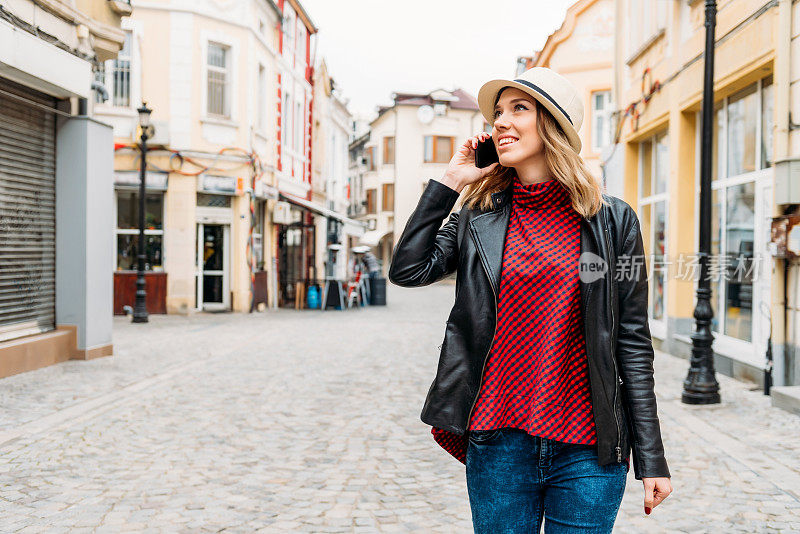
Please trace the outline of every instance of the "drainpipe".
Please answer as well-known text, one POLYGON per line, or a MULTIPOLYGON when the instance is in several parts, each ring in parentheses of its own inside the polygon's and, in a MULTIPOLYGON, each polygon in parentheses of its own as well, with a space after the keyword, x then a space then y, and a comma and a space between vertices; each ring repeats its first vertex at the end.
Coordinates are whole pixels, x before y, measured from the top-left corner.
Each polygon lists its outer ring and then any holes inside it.
MULTIPOLYGON (((774 69, 775 97, 775 120, 774 153, 773 161, 780 160, 789 156, 790 136, 791 132, 790 125, 791 102, 790 101, 792 4, 792 0, 778 0, 776 49, 774 69)), ((782 297, 783 305, 782 315, 783 325, 783 342, 779 345, 782 349, 774 360, 772 372, 772 386, 785 386, 787 356, 790 350, 790 342, 793 337, 790 332, 789 287, 788 280, 792 263, 789 258, 783 258, 783 293, 782 297)))
MULTIPOLYGON (((394 128, 394 163, 393 167, 394 179, 393 194, 394 198, 393 202, 392 219, 392 237, 391 246, 385 252, 385 256, 382 267, 386 266, 383 275, 388 277, 388 270, 392 257, 394 246, 399 238, 399 232, 397 232, 397 225, 396 220, 398 193, 398 162, 401 160, 398 157, 398 149, 399 107, 395 101, 394 110, 395 123, 394 128)), ((386 246, 386 242, 384 242, 384 250, 386 246)))
POLYGON ((791 112, 790 102, 791 64, 791 56, 792 0, 779 0, 778 7, 777 22, 778 26, 777 31, 774 77, 775 86, 776 134, 774 138, 774 161, 789 157, 789 145, 790 137, 789 116, 791 112))

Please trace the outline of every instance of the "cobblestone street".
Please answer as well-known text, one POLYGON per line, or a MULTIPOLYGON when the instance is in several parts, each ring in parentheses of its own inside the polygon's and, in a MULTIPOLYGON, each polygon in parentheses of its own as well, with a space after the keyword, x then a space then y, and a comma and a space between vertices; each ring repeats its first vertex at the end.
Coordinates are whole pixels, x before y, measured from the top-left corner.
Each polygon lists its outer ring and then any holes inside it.
MULTIPOLYGON (((253 314, 202 314, 191 317, 152 316, 149 325, 132 325, 127 318, 115 319, 115 356, 87 362, 74 361, 0 380, 0 532, 407 532, 472 532, 463 466, 438 447, 418 416, 435 369, 454 287, 444 282, 424 289, 388 288, 388 306, 338 312, 280 310, 253 314)), ((631 473, 616 532, 800 532, 800 418, 771 407, 768 398, 748 385, 719 375, 723 404, 712 407, 690 407, 680 403, 681 383, 689 362, 659 352, 656 361, 656 382, 666 450, 675 493, 649 516, 643 514, 641 483, 631 473)))

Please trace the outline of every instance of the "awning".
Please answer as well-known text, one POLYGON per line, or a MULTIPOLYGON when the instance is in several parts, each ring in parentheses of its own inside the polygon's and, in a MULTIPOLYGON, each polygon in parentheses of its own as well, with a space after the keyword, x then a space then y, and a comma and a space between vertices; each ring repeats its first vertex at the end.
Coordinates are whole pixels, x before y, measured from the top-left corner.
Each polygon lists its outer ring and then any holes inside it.
POLYGON ((339 213, 329 209, 321 205, 305 199, 283 192, 279 192, 280 198, 286 201, 309 210, 323 216, 336 219, 348 225, 365 228, 367 227, 366 222, 359 221, 347 217, 339 213))
POLYGON ((383 237, 387 235, 392 232, 389 230, 374 230, 364 233, 359 239, 359 244, 367 245, 373 247, 377 246, 383 237))

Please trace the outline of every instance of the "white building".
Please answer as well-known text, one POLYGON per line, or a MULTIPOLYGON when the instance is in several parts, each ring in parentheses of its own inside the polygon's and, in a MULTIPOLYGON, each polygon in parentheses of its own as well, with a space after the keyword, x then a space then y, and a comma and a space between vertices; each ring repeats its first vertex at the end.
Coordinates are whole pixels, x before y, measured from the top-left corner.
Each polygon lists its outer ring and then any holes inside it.
POLYGON ((379 107, 379 115, 370 124, 369 140, 364 145, 365 164, 364 181, 366 214, 361 217, 368 222, 370 230, 361 239, 361 243, 374 247, 386 274, 395 240, 399 237, 429 180, 443 175, 456 147, 472 135, 485 130, 486 124, 474 97, 461 89, 450 91, 438 89, 427 94, 393 93, 393 106, 379 107))
MULTIPOLYGON (((325 61, 321 60, 319 65, 315 68, 314 85, 314 118, 312 142, 313 163, 312 186, 314 195, 313 199, 335 213, 347 215, 349 205, 349 191, 348 172, 349 163, 348 150, 352 117, 342 96, 329 72, 325 61)), ((348 277, 347 268, 349 257, 348 237, 358 237, 364 233, 366 225, 347 218, 317 217, 316 252, 318 278, 325 276, 342 280, 348 277)))

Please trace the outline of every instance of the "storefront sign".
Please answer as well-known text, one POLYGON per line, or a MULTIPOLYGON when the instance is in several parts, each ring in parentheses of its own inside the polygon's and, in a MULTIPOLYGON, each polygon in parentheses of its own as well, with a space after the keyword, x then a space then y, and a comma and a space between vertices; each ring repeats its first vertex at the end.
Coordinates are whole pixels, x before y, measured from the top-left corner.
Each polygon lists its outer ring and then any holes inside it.
POLYGON ((237 181, 236 177, 211 175, 201 174, 199 183, 200 191, 207 193, 216 194, 235 195, 237 192, 237 181))
MULTIPOLYGON (((123 188, 134 187, 138 188, 140 185, 140 175, 139 171, 116 171, 114 174, 114 186, 123 188)), ((150 190, 167 191, 168 173, 162 172, 147 171, 145 179, 146 190, 150 190)))

